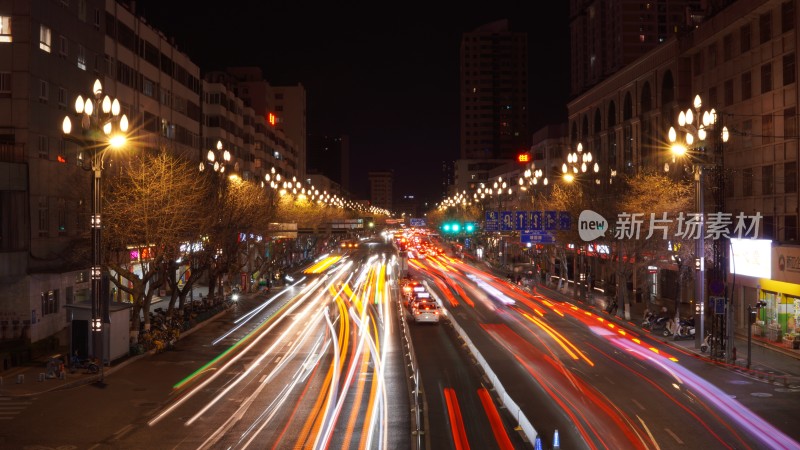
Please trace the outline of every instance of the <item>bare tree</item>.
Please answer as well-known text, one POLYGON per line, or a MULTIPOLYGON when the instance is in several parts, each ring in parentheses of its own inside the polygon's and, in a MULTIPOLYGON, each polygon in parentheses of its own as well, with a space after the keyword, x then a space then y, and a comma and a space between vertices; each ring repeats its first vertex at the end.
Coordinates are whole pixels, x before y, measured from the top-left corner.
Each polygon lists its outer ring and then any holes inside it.
POLYGON ((203 179, 196 176, 196 170, 187 162, 163 151, 156 154, 144 152, 135 155, 126 160, 120 174, 110 180, 104 205, 105 257, 107 267, 116 274, 111 279, 119 290, 131 295, 133 307, 132 331, 137 333, 142 316, 145 323, 145 329, 149 328, 149 311, 153 293, 166 282, 167 261, 177 259, 180 244, 194 240, 203 222, 204 192, 208 189, 203 179))
POLYGON ((249 244, 250 236, 267 236, 269 222, 273 220, 276 213, 276 193, 273 189, 263 188, 253 181, 243 179, 237 176, 217 179, 217 191, 209 203, 213 208, 208 217, 208 238, 204 243, 209 270, 209 295, 214 297, 219 280, 226 278, 230 279, 239 274, 251 258, 253 251, 257 248, 249 244))
MULTIPOLYGON (((692 186, 684 181, 677 181, 661 173, 653 171, 644 171, 625 179, 624 195, 620 197, 618 210, 630 214, 642 214, 641 218, 650 228, 646 234, 619 239, 620 246, 629 263, 622 266, 622 279, 626 281, 631 278, 636 286, 644 285, 644 280, 638 279, 646 266, 660 261, 677 267, 679 282, 678 296, 676 300, 676 320, 679 313, 679 306, 682 299, 683 284, 691 277, 687 261, 693 261, 694 247, 691 240, 678 234, 678 223, 675 219, 679 213, 690 211, 693 206, 692 186), (660 228, 653 231, 652 224, 657 224, 660 228)), ((629 304, 623 303, 626 307, 626 318, 630 318, 629 313, 629 304)))

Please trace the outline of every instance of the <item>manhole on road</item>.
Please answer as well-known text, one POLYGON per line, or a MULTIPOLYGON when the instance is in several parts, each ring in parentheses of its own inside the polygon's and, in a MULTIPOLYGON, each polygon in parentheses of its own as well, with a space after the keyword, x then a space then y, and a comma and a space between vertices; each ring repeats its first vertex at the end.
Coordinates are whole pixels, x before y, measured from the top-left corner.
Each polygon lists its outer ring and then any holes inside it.
POLYGON ((775 391, 781 393, 787 393, 800 392, 800 388, 775 388, 775 391))
POLYGON ((763 398, 770 397, 774 396, 770 393, 759 392, 756 392, 749 394, 754 397, 761 397, 763 398))

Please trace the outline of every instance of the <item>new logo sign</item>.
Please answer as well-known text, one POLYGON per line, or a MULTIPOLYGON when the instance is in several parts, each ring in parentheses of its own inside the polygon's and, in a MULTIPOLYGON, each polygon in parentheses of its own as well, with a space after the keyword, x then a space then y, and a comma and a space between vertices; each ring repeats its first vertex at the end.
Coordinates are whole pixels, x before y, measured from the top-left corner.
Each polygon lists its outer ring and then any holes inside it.
POLYGON ((578 227, 580 238, 587 242, 603 236, 608 229, 608 224, 607 220, 597 213, 591 210, 583 210, 579 216, 578 227))

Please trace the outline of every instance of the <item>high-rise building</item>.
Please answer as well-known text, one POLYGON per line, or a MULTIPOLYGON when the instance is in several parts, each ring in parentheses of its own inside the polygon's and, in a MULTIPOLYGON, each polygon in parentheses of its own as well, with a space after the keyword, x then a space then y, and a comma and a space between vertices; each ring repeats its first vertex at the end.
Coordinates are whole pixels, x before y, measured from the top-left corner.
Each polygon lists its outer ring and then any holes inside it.
POLYGON ((698 0, 667 0, 644 2, 637 0, 570 0, 571 73, 571 93, 577 95, 623 68, 672 36, 692 26, 695 22, 694 12, 698 11, 702 3, 709 3, 698 0))
POLYGON ((349 191, 350 187, 349 154, 349 137, 346 135, 337 135, 311 134, 308 139, 307 162, 306 170, 308 174, 322 174, 331 180, 339 184, 344 191, 349 191))
POLYGON ((393 175, 392 171, 370 171, 368 175, 370 187, 370 201, 372 206, 392 211, 393 201, 393 175))
POLYGON ((528 33, 511 31, 508 19, 489 23, 463 34, 460 49, 460 158, 455 164, 453 185, 456 192, 465 189, 486 176, 488 170, 513 160, 520 151, 528 148, 530 135, 528 129, 528 33))
POLYGON ((529 139, 528 126, 528 60, 527 33, 511 31, 508 20, 500 20, 479 27, 463 35, 460 48, 461 98, 461 123, 460 158, 465 159, 496 159, 513 158, 520 149, 527 148, 529 139))
POLYGON ((293 86, 273 86, 264 78, 262 70, 257 67, 229 67, 223 72, 208 74, 203 78, 207 80, 225 83, 235 96, 242 99, 245 107, 252 108, 257 116, 261 116, 269 126, 264 131, 273 145, 268 144, 267 149, 274 157, 283 161, 287 167, 287 172, 300 178, 304 178, 306 167, 306 97, 304 87, 300 84, 293 86), (287 151, 282 151, 276 147, 283 147, 287 151))

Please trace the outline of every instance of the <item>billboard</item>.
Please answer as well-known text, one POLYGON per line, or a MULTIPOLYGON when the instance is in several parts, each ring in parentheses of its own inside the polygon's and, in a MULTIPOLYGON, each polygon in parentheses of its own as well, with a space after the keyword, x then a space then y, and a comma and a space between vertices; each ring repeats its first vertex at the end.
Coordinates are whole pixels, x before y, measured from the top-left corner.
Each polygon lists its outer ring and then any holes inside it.
POLYGON ((755 277, 760 278, 771 278, 772 257, 772 241, 760 239, 742 239, 730 238, 731 247, 730 272, 735 274, 755 277))

